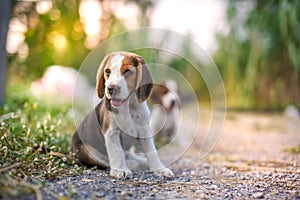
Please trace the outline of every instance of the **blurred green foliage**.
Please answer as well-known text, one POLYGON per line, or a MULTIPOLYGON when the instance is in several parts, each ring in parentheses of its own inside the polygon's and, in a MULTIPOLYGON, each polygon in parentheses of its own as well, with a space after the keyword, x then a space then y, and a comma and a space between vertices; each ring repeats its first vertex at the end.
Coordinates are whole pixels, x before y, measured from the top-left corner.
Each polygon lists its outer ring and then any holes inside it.
MULTIPOLYGON (((229 33, 217 33, 218 49, 213 58, 220 70, 224 80, 227 94, 228 106, 233 108, 268 109, 281 109, 290 103, 300 107, 300 82, 299 78, 300 72, 300 2, 296 0, 280 0, 258 1, 230 1, 227 12, 227 19, 229 26, 229 33)), ((13 6, 12 18, 18 18, 27 28, 25 35, 25 42, 28 46, 28 56, 24 58, 17 53, 9 56, 9 80, 14 78, 32 80, 40 77, 49 65, 57 64, 78 68, 90 50, 86 44, 88 36, 84 29, 84 25, 79 12, 80 0, 57 0, 52 2, 51 10, 42 14, 37 12, 36 6, 39 2, 31 1, 14 1, 13 6), (61 38, 65 38, 65 47, 60 49, 56 47, 53 38, 61 38)), ((201 94, 201 99, 209 100, 209 95, 204 81, 198 74, 186 59, 192 54, 191 50, 183 44, 182 49, 185 58, 173 56, 173 59, 167 61, 161 60, 159 56, 160 52, 139 51, 147 61, 165 64, 170 66, 182 73, 190 80, 197 94, 201 94)), ((108 5, 104 5, 104 1, 99 0, 103 15, 100 21, 102 38, 100 42, 113 35, 126 30, 126 26, 115 14, 112 9, 113 1, 105 1, 108 5)), ((140 11, 138 26, 149 26, 149 11, 154 6, 155 2, 150 0, 145 1, 129 0, 125 3, 133 3, 140 11)), ((165 36, 164 42, 168 41, 169 36, 165 36)))
MULTIPOLYGON (((88 36, 85 30, 83 21, 80 15, 80 5, 82 1, 78 0, 56 0, 51 2, 51 8, 49 11, 40 13, 37 10, 38 5, 42 1, 13 1, 12 12, 12 19, 16 19, 26 26, 25 37, 25 42, 28 47, 28 55, 24 57, 17 52, 9 55, 9 78, 19 78, 34 79, 41 76, 47 67, 51 65, 57 65, 70 66, 75 68, 79 68, 82 62, 91 49, 87 44, 88 36), (60 44, 61 48, 57 48, 60 44)), ((112 35, 126 30, 126 28, 121 20, 117 17, 113 11, 114 1, 104 1, 98 0, 101 14, 101 19, 99 19, 101 30, 98 36, 101 40, 95 40, 93 46, 97 46, 97 44, 112 35)), ((138 25, 146 26, 148 23, 148 14, 147 10, 151 8, 154 3, 149 0, 143 1, 129 0, 123 3, 130 3, 135 5, 140 11, 138 25)))
POLYGON ((27 27, 27 31, 25 33, 25 42, 28 46, 28 55, 25 59, 20 57, 17 53, 9 56, 9 72, 13 71, 19 77, 34 78, 41 76, 45 68, 51 65, 55 64, 78 67, 88 52, 87 48, 84 45, 84 40, 85 35, 82 23, 80 22, 78 9, 79 1, 71 0, 65 1, 52 1, 53 5, 51 11, 40 15, 36 10, 37 2, 19 1, 14 2, 13 9, 12 18, 17 18, 27 27), (56 35, 63 36, 66 40, 66 48, 62 51, 58 50, 54 45, 52 41, 56 35), (73 37, 75 33, 77 37, 73 37))
POLYGON ((288 104, 293 104, 300 107, 300 79, 299 81, 300 69, 300 2, 296 0, 283 0, 279 1, 275 0, 267 1, 247 1, 246 3, 250 9, 248 16, 245 11, 245 2, 233 1, 230 2, 227 12, 227 19, 230 26, 229 34, 217 34, 219 48, 217 52, 213 57, 222 74, 225 82, 228 102, 229 107, 239 108, 272 109, 280 109, 284 107, 288 104))

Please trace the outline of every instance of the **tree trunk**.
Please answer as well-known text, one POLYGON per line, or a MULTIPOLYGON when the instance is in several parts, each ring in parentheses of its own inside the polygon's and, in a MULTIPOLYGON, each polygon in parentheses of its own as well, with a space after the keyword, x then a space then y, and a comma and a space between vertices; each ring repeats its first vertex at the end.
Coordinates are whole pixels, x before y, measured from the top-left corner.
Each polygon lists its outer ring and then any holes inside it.
POLYGON ((7 61, 6 42, 7 34, 9 21, 10 17, 10 13, 11 7, 10 8, 11 1, 9 0, 0 0, 0 106, 3 106, 5 102, 5 89, 6 85, 7 67, 7 61))

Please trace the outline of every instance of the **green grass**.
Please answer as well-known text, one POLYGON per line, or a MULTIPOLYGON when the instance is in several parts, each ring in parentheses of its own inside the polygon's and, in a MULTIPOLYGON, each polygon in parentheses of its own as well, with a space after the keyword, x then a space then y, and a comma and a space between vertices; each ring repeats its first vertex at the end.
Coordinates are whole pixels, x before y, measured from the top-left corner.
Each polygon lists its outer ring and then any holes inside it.
POLYGON ((21 87, 9 86, 7 93, 7 103, 0 110, 0 188, 5 188, 5 190, 0 190, 0 197, 15 196, 21 195, 29 191, 35 191, 36 184, 38 187, 47 180, 59 177, 72 175, 80 172, 83 168, 77 164, 76 160, 70 151, 71 140, 75 127, 73 120, 69 113, 72 105, 67 103, 52 104, 46 103, 32 97, 27 91, 26 86, 21 87))
POLYGON ((300 145, 297 145, 297 146, 290 148, 284 149, 285 152, 287 152, 295 154, 300 154, 300 145))

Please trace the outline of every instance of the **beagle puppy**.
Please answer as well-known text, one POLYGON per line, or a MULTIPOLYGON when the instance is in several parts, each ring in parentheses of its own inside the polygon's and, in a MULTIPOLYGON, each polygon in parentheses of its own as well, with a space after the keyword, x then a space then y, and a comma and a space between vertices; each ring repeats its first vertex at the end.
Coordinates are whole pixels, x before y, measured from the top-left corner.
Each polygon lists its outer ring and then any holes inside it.
POLYGON ((114 52, 105 56, 98 69, 96 80, 97 78, 96 88, 98 97, 102 99, 100 103, 90 112, 79 126, 74 134, 72 141, 72 150, 81 162, 85 165, 103 167, 110 167, 110 176, 117 178, 132 178, 131 160, 141 165, 146 162, 151 171, 160 176, 173 177, 174 175, 172 171, 164 166, 160 160, 154 143, 152 131, 149 126, 150 111, 145 101, 150 94, 153 86, 151 74, 147 67, 143 58, 136 54, 128 52, 114 52), (137 155, 130 150, 137 139, 146 158, 137 155))
POLYGON ((173 139, 179 128, 178 124, 180 120, 180 104, 181 106, 179 88, 177 82, 171 79, 167 79, 163 84, 159 84, 154 86, 151 96, 151 101, 152 105, 150 127, 154 133, 159 133, 155 135, 160 138, 162 137, 170 141, 173 139))

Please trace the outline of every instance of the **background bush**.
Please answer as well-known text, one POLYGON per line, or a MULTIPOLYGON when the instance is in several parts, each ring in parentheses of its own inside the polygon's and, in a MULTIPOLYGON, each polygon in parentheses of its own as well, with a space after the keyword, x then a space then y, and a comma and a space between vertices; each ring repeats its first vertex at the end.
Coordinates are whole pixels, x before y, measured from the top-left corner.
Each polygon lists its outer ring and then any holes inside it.
POLYGON ((289 104, 300 106, 300 82, 299 78, 300 74, 300 2, 295 0, 289 1, 280 1, 273 0, 269 1, 255 1, 241 2, 231 1, 227 11, 227 20, 230 26, 229 34, 220 33, 217 35, 219 48, 213 57, 223 76, 228 97, 228 103, 231 108, 245 108, 275 110, 281 109, 285 107, 289 104))
POLYGON ((19 190, 16 183, 29 181, 38 184, 42 183, 45 179, 50 179, 58 176, 69 176, 79 172, 83 169, 77 162, 70 151, 71 140, 71 136, 75 130, 74 123, 69 113, 71 108, 69 104, 50 105, 36 99, 26 92, 26 86, 10 86, 8 89, 8 102, 0 111, 0 187, 6 189, 0 191, 0 196, 13 195, 24 190, 19 190))

